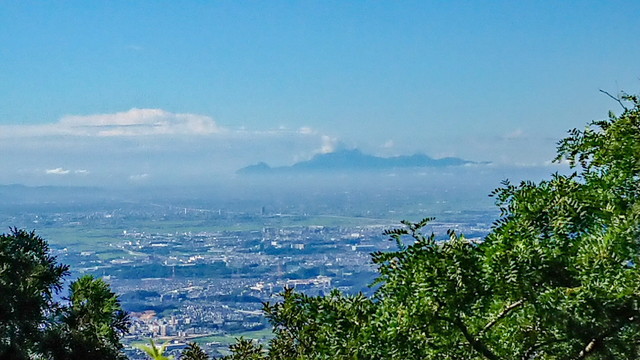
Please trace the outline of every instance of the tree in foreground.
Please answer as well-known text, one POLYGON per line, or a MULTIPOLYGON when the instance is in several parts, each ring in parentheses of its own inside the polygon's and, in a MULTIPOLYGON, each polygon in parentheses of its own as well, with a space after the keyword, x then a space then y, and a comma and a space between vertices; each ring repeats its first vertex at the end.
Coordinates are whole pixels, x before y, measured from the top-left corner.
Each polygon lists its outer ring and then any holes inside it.
POLYGON ((541 183, 525 182, 515 185, 506 182, 492 194, 502 213, 483 242, 473 242, 451 231, 447 242, 438 242, 433 234, 425 235, 422 231, 431 218, 416 223, 404 222, 405 227, 386 232, 398 245, 398 251, 372 254, 373 262, 378 265, 380 287, 371 299, 362 295, 344 295, 336 291, 325 297, 311 297, 285 289, 282 302, 264 305, 264 310, 273 327, 275 336, 266 348, 245 339, 230 348, 233 353, 227 359, 618 359, 638 359, 640 355, 640 104, 638 97, 625 95, 620 100, 621 104, 632 104, 620 116, 610 115, 608 120, 592 122, 585 130, 573 130, 559 143, 557 161, 567 161, 575 172, 569 175, 555 175, 541 183))
POLYGON ((53 299, 54 293, 61 290, 63 276, 68 275, 68 266, 57 264, 54 257, 49 254, 48 243, 33 233, 11 228, 10 234, 0 234, 0 293, 2 297, 0 304, 0 358, 7 359, 19 359, 28 358, 30 353, 35 350, 41 339, 42 333, 40 329, 51 312, 56 311, 57 305, 53 299))
POLYGON ((129 322, 128 316, 122 309, 116 294, 111 291, 108 284, 101 279, 97 279, 90 275, 86 275, 71 283, 70 289, 69 304, 63 308, 47 333, 45 348, 54 359, 85 359, 89 357, 94 360, 99 359, 126 359, 122 351, 123 346, 120 342, 121 337, 128 332, 129 322))
POLYGON ((180 360, 209 360, 210 358, 198 344, 194 342, 188 344, 186 348, 181 352, 180 360))
POLYGON ((63 304, 54 300, 54 294, 61 291, 63 278, 68 274, 68 266, 57 263, 55 258, 51 255, 47 242, 33 232, 15 229, 11 229, 10 233, 0 235, 0 293, 2 297, 0 304, 0 359, 30 359, 34 358, 55 359, 117 359, 124 358, 120 339, 127 331, 129 322, 127 314, 123 311, 117 297, 103 280, 85 276, 71 283, 69 298, 63 304))

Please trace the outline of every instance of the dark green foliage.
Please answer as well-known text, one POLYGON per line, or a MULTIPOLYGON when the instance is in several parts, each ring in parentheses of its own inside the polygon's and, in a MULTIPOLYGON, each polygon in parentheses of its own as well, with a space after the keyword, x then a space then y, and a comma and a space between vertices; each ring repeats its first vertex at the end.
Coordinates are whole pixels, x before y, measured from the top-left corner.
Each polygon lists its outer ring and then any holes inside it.
POLYGON ((286 289, 282 303, 264 305, 266 315, 274 327, 275 337, 266 349, 246 340, 232 346, 233 355, 229 359, 590 359, 637 359, 640 355, 640 222, 640 104, 637 97, 625 96, 621 100, 633 104, 621 115, 593 123, 585 130, 572 130, 569 137, 559 143, 557 161, 568 161, 577 172, 567 176, 556 174, 541 183, 523 182, 517 185, 506 182, 492 194, 502 213, 483 242, 474 243, 451 231, 448 241, 436 242, 434 235, 423 235, 422 230, 431 219, 417 223, 403 222, 406 227, 385 232, 399 246, 396 252, 371 254, 379 269, 378 288, 373 298, 343 295, 335 291, 325 297, 309 297, 286 289))
POLYGON ((53 300, 54 293, 60 290, 63 276, 68 275, 68 266, 56 263, 55 258, 49 254, 49 247, 45 240, 31 232, 13 228, 8 234, 0 234, 0 359, 14 359, 27 358, 39 342, 42 336, 40 328, 49 314, 57 310, 57 305, 53 300))
MULTIPOLYGON (((223 358, 226 360, 259 360, 266 359, 266 355, 265 350, 262 345, 256 344, 250 339, 239 338, 236 343, 231 345, 230 348, 232 354, 223 358)), ((274 349, 273 354, 275 355, 277 351, 274 349)))
POLYGON ((360 350, 359 343, 362 337, 360 325, 368 322, 373 305, 371 300, 362 295, 352 296, 344 296, 337 291, 333 291, 327 296, 314 298, 295 292, 290 288, 283 293, 284 301, 276 304, 265 304, 264 309, 266 316, 273 326, 273 330, 276 336, 270 343, 270 353, 276 354, 275 359, 284 359, 313 356, 320 349, 324 352, 332 354, 335 358, 352 357, 358 358, 360 350))
POLYGON ((211 359, 197 343, 189 343, 186 348, 182 351, 181 355, 180 360, 206 360, 211 359))
POLYGON ((89 356, 93 359, 124 359, 120 338, 128 332, 129 321, 128 316, 122 309, 116 295, 110 290, 109 285, 101 279, 96 279, 87 274, 71 284, 70 290, 69 305, 64 307, 50 333, 51 341, 48 348, 50 353, 57 359, 84 359, 89 356))
POLYGON ((57 263, 55 257, 51 256, 46 241, 32 233, 12 228, 11 233, 0 235, 0 292, 3 297, 0 303, 0 359, 29 359, 34 358, 57 359, 115 359, 124 358, 119 338, 127 332, 128 324, 128 316, 121 308, 117 297, 103 280, 85 276, 71 283, 69 301, 61 304, 53 300, 53 294, 60 291, 63 277, 68 274, 68 266, 57 263))

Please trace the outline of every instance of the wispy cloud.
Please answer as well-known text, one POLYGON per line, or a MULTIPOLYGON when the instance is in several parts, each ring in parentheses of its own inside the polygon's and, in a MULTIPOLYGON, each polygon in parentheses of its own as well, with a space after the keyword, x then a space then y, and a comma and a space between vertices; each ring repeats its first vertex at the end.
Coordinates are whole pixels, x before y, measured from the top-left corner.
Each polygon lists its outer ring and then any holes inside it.
POLYGON ((321 135, 322 144, 319 152, 324 154, 333 152, 337 149, 339 145, 339 141, 337 138, 326 135, 321 135))
POLYGON ((81 169, 71 170, 60 167, 56 168, 48 169, 44 170, 44 173, 48 175, 68 175, 72 174, 77 175, 89 175, 90 171, 85 169, 81 169))
POLYGON ((109 114, 79 115, 71 115, 65 116, 56 123, 49 124, 25 126, 21 125, 0 126, 0 137, 21 137, 65 135, 70 136, 97 136, 101 137, 118 136, 182 135, 207 135, 221 133, 226 130, 217 125, 213 119, 209 116, 186 113, 174 113, 159 109, 140 109, 134 108, 127 111, 109 114))
POLYGON ((65 128, 74 130, 87 135, 108 136, 173 135, 179 134, 202 135, 217 133, 224 131, 218 127, 213 119, 207 116, 192 114, 173 113, 160 109, 139 109, 135 108, 128 111, 112 114, 104 114, 81 116, 66 116, 60 120, 59 125, 65 128))
POLYGON ((70 173, 70 170, 69 170, 59 167, 60 168, 49 169, 45 170, 45 173, 51 175, 66 175, 70 173))
POLYGON ((299 127, 298 133, 304 135, 308 135, 316 133, 317 132, 310 127, 301 127, 300 129, 299 127))
POLYGON ((340 145, 340 140, 336 137, 331 136, 323 134, 316 130, 310 127, 305 126, 298 129, 297 133, 303 136, 319 136, 321 141, 320 147, 314 150, 314 154, 320 153, 323 154, 334 152, 340 145))

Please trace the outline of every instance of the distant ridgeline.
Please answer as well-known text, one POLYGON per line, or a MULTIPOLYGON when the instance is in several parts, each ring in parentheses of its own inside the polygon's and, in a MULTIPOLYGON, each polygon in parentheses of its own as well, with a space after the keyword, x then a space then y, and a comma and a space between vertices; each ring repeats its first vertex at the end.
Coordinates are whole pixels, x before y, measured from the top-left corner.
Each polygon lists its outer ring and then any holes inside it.
POLYGON ((342 150, 330 153, 315 155, 311 160, 296 163, 291 166, 275 167, 271 167, 267 164, 263 162, 242 168, 237 171, 238 174, 259 174, 282 173, 309 172, 336 171, 334 170, 347 171, 363 171, 382 170, 398 168, 413 168, 426 167, 437 168, 453 166, 458 166, 470 164, 487 164, 487 162, 480 163, 466 160, 454 157, 450 157, 435 159, 423 154, 417 154, 409 156, 400 156, 387 158, 364 154, 355 148, 354 150, 342 150))

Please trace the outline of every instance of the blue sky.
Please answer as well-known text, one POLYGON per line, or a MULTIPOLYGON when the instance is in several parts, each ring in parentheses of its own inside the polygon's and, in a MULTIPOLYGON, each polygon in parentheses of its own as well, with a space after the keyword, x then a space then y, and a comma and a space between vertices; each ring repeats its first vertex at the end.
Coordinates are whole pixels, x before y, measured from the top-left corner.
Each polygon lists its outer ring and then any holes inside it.
POLYGON ((342 146, 385 156, 422 152, 434 156, 454 156, 512 166, 544 165, 554 154, 554 143, 572 127, 583 127, 588 121, 605 117, 608 110, 618 110, 617 105, 597 90, 640 92, 639 1, 165 1, 4 1, 0 3, 0 153, 0 167, 14 169, 0 178, 0 183, 47 183, 55 176, 58 182, 89 183, 109 172, 116 182, 151 177, 162 166, 176 167, 189 176, 211 176, 263 160, 282 166, 342 146))

